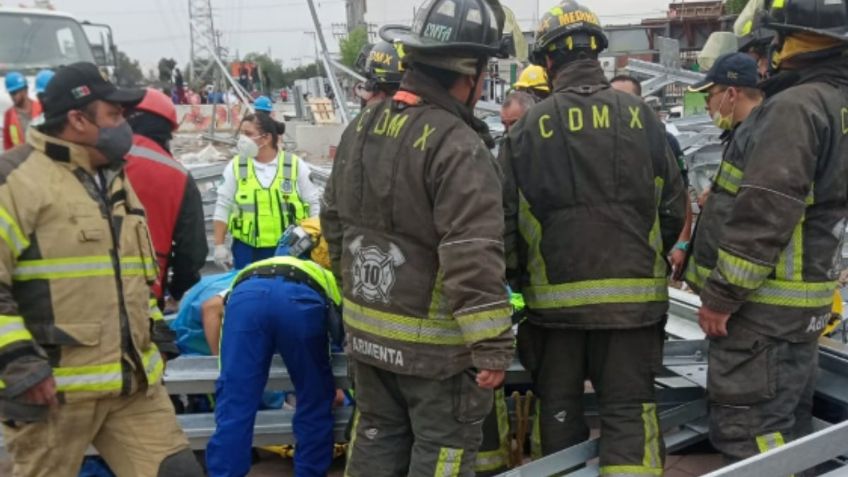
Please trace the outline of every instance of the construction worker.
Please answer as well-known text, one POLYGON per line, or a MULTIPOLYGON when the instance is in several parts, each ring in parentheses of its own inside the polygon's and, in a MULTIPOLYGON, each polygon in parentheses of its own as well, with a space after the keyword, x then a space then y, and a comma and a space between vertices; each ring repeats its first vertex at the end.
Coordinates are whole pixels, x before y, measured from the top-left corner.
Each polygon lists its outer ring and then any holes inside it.
POLYGON ((251 446, 255 418, 268 377, 271 358, 276 351, 282 356, 297 392, 297 404, 293 422, 297 448, 294 459, 296 477, 324 477, 331 465, 334 441, 332 408, 336 393, 330 358, 328 335, 330 327, 328 321, 341 301, 341 295, 331 272, 326 242, 321 238, 318 218, 309 218, 298 227, 292 226, 282 239, 276 257, 256 262, 241 271, 234 280, 227 302, 221 340, 220 355, 221 374, 216 384, 216 429, 207 446, 207 467, 211 477, 231 477, 248 475, 251 463, 251 446))
MULTIPOLYGON (((682 275, 686 261, 686 255, 692 235, 693 214, 690 201, 686 199, 685 204, 686 215, 683 228, 668 258, 672 268, 672 278, 678 281, 683 279, 682 275)), ((641 83, 633 77, 626 75, 619 75, 612 78, 610 82, 612 88, 642 98, 642 93, 641 83)), ((681 171, 684 186, 688 192, 689 184, 684 158, 684 154, 678 139, 666 129, 666 139, 681 171)))
MULTIPOLYGON (((35 88, 38 106, 36 109, 44 109, 40 107, 43 99, 43 95, 47 85, 56 73, 52 70, 48 69, 43 69, 36 74, 35 81, 35 88)), ((43 111, 42 111, 32 119, 30 124, 33 126, 39 126, 44 122, 43 111)))
POLYGON ((7 152, 2 158, 0 197, 0 234, 5 244, 0 261, 0 340, 3 434, 15 476, 75 476, 91 443, 117 475, 199 476, 203 475, 177 422, 173 408, 161 380, 164 368, 163 357, 177 354, 172 335, 154 303, 149 303, 150 289, 158 273, 141 202, 123 175, 123 160, 132 145, 132 133, 123 116, 123 106, 140 102, 143 91, 120 90, 103 78, 94 63, 76 63, 59 69, 45 91, 45 124, 28 130, 26 145, 7 152))
POLYGON ((501 121, 507 133, 510 129, 536 102, 535 98, 529 93, 522 91, 513 91, 507 95, 501 109, 501 121))
MULTIPOLYGON (((760 84, 768 99, 739 127, 732 145, 739 151, 726 157, 699 228, 695 254, 698 259, 702 233, 708 228, 716 246, 714 266, 697 272, 703 280, 699 318, 702 329, 711 338, 708 374, 711 443, 729 460, 736 461, 769 450, 812 431, 811 413, 817 368, 817 340, 829 320, 848 201, 844 163, 848 150, 848 3, 844 0, 789 0, 772 2, 764 26, 777 32, 773 76, 760 84)), ((732 93, 720 93, 726 102, 732 93)))
POLYGON ((361 98, 363 107, 379 103, 392 96, 397 92, 404 72, 403 61, 403 49, 401 44, 394 44, 384 41, 380 41, 373 45, 365 45, 357 61, 357 69, 368 79, 358 90, 358 94, 361 98))
POLYGON ((547 455, 589 439, 583 406, 584 380, 591 379, 601 412, 600 473, 606 476, 660 475, 663 470, 664 448, 657 417, 654 378, 661 366, 665 318, 668 307, 667 282, 668 265, 665 259, 683 227, 686 195, 680 171, 665 139, 665 129, 649 106, 638 97, 611 88, 597 58, 609 44, 596 15, 576 2, 568 0, 546 12, 537 33, 533 62, 545 66, 554 83, 552 96, 533 107, 511 130, 500 151, 506 177, 505 195, 507 271, 512 289, 524 293, 527 317, 518 330, 518 351, 522 364, 532 374, 534 390, 540 401, 534 433, 541 439, 541 452, 547 455))
POLYGON ((200 280, 200 271, 205 264, 208 252, 202 199, 197 186, 189 173, 170 153, 171 134, 179 128, 174 105, 164 93, 154 89, 147 89, 143 100, 128 112, 127 119, 133 130, 133 146, 126 158, 126 173, 147 213, 148 223, 159 267, 159 276, 152 289, 160 307, 164 306, 165 289, 173 300, 179 301, 187 290, 200 280))
POLYGON ((502 241, 501 189, 497 168, 481 135, 487 136, 488 127, 473 115, 473 107, 481 96, 489 58, 507 52, 502 36, 505 14, 498 0, 437 0, 418 10, 413 28, 394 26, 380 30, 384 41, 403 44, 407 69, 399 90, 392 98, 366 108, 344 132, 324 198, 321 224, 330 247, 334 270, 344 285, 344 317, 358 404, 346 472, 351 477, 447 475, 473 476, 483 420, 493 407, 493 392, 501 383, 514 354, 510 304, 505 284, 502 241))
POLYGON ((4 112, 3 146, 6 151, 25 142, 26 131, 33 119, 41 114, 41 104, 37 101, 32 100, 29 96, 29 90, 27 80, 21 72, 9 72, 5 77, 5 86, 14 104, 4 112))
POLYGON ((309 165, 297 156, 284 150, 279 143, 279 137, 284 133, 285 125, 276 121, 265 112, 246 116, 242 122, 237 148, 238 154, 223 171, 223 183, 219 186, 214 216, 214 260, 220 267, 241 269, 253 262, 274 256, 279 238, 289 225, 299 223, 307 217, 316 216, 320 211, 320 192, 311 182, 309 165), (233 235, 232 250, 224 244, 228 230, 233 235))
POLYGON ((532 64, 524 69, 519 76, 518 80, 513 85, 514 90, 526 92, 530 94, 535 98, 537 102, 547 98, 550 94, 550 85, 547 72, 543 66, 532 64))
POLYGON ((273 104, 270 98, 266 96, 259 96, 254 102, 254 109, 258 112, 263 112, 269 114, 273 112, 273 104))

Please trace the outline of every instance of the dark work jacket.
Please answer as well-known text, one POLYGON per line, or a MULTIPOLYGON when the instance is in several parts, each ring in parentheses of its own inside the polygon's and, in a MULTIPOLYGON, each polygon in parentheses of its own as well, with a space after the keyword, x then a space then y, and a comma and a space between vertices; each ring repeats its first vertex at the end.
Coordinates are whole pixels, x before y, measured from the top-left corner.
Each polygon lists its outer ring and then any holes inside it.
POLYGON ((483 369, 507 369, 513 357, 511 309, 506 290, 503 247, 502 191, 496 164, 480 135, 487 129, 460 103, 430 78, 410 70, 395 97, 366 108, 344 132, 325 193, 321 212, 322 230, 328 242, 334 271, 343 284, 345 325, 348 336, 348 352, 352 358, 397 373, 442 379, 472 367, 483 369))
POLYGON ((643 327, 661 321, 668 307, 666 252, 673 246, 684 224, 685 192, 679 168, 666 139, 665 129, 650 108, 637 97, 611 89, 597 61, 585 60, 572 63, 559 72, 554 81, 554 94, 534 107, 512 129, 500 153, 506 177, 505 188, 507 267, 511 284, 524 293, 530 320, 542 326, 588 329, 617 329, 643 327))
POLYGON ((763 105, 746 120, 734 141, 733 152, 716 181, 718 187, 711 195, 702 220, 716 244, 715 261, 687 270, 688 275, 698 274, 692 281, 700 282, 702 303, 713 310, 733 314, 732 320, 739 320, 768 335, 796 342, 816 339, 828 321, 841 253, 848 207, 848 58, 842 56, 797 71, 781 73, 767 83, 764 88, 771 93, 763 105))

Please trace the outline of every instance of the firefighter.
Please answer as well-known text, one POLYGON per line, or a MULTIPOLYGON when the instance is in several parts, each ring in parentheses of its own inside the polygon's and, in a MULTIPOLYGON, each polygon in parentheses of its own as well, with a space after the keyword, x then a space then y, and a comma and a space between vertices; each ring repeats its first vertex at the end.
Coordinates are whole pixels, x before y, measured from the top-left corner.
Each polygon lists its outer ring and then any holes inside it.
POLYGON ((237 146, 238 154, 223 171, 223 182, 218 189, 217 200, 213 218, 214 228, 214 261, 220 267, 241 269, 253 262, 274 256, 279 238, 289 225, 296 224, 309 217, 316 217, 320 211, 320 192, 311 181, 309 165, 299 157, 283 149, 279 139, 285 130, 285 124, 275 120, 264 111, 246 116, 242 122, 237 146), (224 241, 228 232, 233 236, 232 247, 228 248, 224 241))
POLYGON ((399 44, 394 44, 384 41, 380 41, 373 45, 366 45, 357 60, 357 69, 367 78, 367 82, 358 85, 358 94, 361 98, 363 107, 379 103, 392 96, 397 92, 404 72, 403 61, 403 47, 399 44))
POLYGON ((537 102, 547 98, 550 94, 550 85, 547 72, 543 66, 532 64, 524 69, 519 76, 518 80, 513 85, 514 90, 526 92, 530 94, 535 98, 537 102))
POLYGON ((532 108, 511 130, 500 152, 505 175, 506 244, 507 272, 513 290, 523 292, 527 317, 518 330, 518 351, 522 364, 532 374, 534 391, 540 400, 534 434, 541 439, 541 452, 547 455, 586 440, 590 436, 583 409, 584 381, 588 378, 594 386, 600 408, 600 473, 607 476, 661 475, 665 453, 657 416, 654 378, 662 363, 663 327, 668 306, 667 277, 669 268, 665 259, 684 225, 685 193, 680 171, 665 139, 665 129, 649 106, 637 97, 611 88, 597 59, 608 43, 595 13, 573 1, 568 0, 546 12, 537 33, 533 61, 545 66, 553 82, 552 95, 532 108))
POLYGON ((735 195, 738 191, 741 175, 745 162, 743 151, 744 145, 751 141, 751 123, 746 121, 763 102, 763 92, 757 87, 759 74, 756 61, 746 53, 728 53, 718 58, 702 82, 691 87, 689 91, 705 93, 707 109, 715 125, 723 130, 721 139, 724 146, 723 159, 713 183, 710 187, 709 200, 705 200, 697 225, 697 233, 687 254, 687 265, 685 269, 685 277, 688 285, 695 291, 701 290, 710 271, 715 265, 719 237, 722 221, 732 207, 735 195))
POLYGON ((699 319, 702 329, 711 338, 708 374, 711 443, 733 462, 772 449, 812 431, 811 414, 817 368, 817 339, 829 321, 848 200, 844 163, 848 148, 848 8, 845 0, 789 0, 771 2, 764 25, 776 32, 774 75, 760 85, 768 98, 742 125, 751 131, 734 139, 743 162, 725 168, 708 203, 717 248, 715 265, 704 272, 699 319), (728 203, 721 208, 710 206, 722 194, 728 203))
MULTIPOLYGON (((685 266, 686 255, 692 235, 693 215, 690 200, 685 200, 686 214, 683 228, 668 258, 672 268, 672 279, 676 281, 682 280, 685 266)), ((685 155, 677 138, 667 128, 665 134, 670 147, 680 169, 684 185, 687 191, 689 187, 688 175, 685 165, 685 155)), ((612 78, 610 82, 612 88, 632 94, 641 98, 642 94, 641 83, 630 75, 619 75, 612 78)))
POLYGON ((489 151, 486 124, 473 115, 473 107, 481 96, 489 58, 507 52, 502 36, 505 14, 498 0, 436 0, 418 12, 413 28, 385 27, 380 34, 384 40, 403 44, 407 70, 397 94, 365 109, 344 133, 324 199, 321 225, 329 244, 334 271, 344 285, 344 317, 358 405, 346 473, 349 477, 473 475, 483 420, 493 407, 493 391, 502 383, 513 356, 510 303, 505 284, 502 241, 503 225, 501 190, 497 167, 489 151))
POLYGON ((332 461, 334 439, 332 410, 336 393, 329 352, 330 316, 338 316, 334 308, 341 304, 341 295, 331 272, 326 242, 321 238, 318 218, 303 220, 302 226, 291 226, 281 240, 275 257, 250 264, 235 277, 227 300, 220 347, 221 375, 216 384, 216 429, 207 446, 207 467, 211 477, 247 476, 251 465, 251 445, 255 419, 268 378, 271 359, 276 352, 282 356, 295 388, 297 401, 293 422, 297 448, 294 459, 295 475, 299 477, 325 477, 332 461))
POLYGON ((770 65, 770 47, 775 35, 774 31, 763 26, 763 17, 765 12, 763 6, 766 0, 751 0, 734 23, 734 31, 737 36, 739 45, 738 51, 749 55, 757 62, 759 79, 766 79, 769 73, 770 65))
POLYGON ((173 337, 155 303, 149 304, 150 288, 157 276, 155 254, 150 242, 142 205, 123 175, 123 160, 132 145, 132 132, 122 116, 123 107, 140 102, 144 91, 120 90, 103 78, 94 63, 76 63, 59 69, 44 93, 45 124, 27 131, 27 144, 6 153, 0 161, 0 237, 4 241, 0 263, 0 372, 3 381, 2 408, 4 441, 13 459, 13 476, 76 476, 88 447, 92 444, 117 475, 197 476, 203 475, 181 430, 162 381, 164 357, 176 354, 173 337))
POLYGON ((179 301, 185 292, 200 280, 200 270, 205 266, 208 250, 202 200, 197 186, 189 173, 170 153, 171 134, 179 128, 174 103, 163 93, 154 89, 147 89, 143 100, 128 112, 127 119, 133 130, 133 146, 126 158, 126 173, 146 211, 152 240, 159 267, 159 276, 152 289, 160 307, 164 306, 164 298, 166 289, 173 300, 179 301))

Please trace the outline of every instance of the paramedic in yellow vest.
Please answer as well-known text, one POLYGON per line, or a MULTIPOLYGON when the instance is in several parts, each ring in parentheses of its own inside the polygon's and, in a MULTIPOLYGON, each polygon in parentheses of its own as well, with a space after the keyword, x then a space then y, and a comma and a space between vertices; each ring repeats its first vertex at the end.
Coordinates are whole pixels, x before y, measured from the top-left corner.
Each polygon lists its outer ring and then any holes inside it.
POLYGON ((223 182, 218 189, 218 196, 214 216, 214 262, 224 269, 234 268, 240 269, 256 261, 273 257, 278 240, 289 225, 320 214, 320 192, 310 180, 310 169, 306 162, 295 155, 284 150, 278 140, 285 130, 285 125, 276 121, 267 114, 258 113, 246 116, 242 123, 237 147, 238 153, 223 173, 223 182), (225 239, 228 232, 232 235, 232 249, 225 246, 225 239))

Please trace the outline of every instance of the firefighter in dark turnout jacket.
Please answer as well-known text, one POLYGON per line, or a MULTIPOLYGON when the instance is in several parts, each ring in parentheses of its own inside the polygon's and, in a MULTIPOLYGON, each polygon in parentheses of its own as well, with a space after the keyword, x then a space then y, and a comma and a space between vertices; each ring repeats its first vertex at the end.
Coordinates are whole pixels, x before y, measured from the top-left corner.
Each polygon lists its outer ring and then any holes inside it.
POLYGON ((518 351, 523 365, 531 372, 540 404, 537 423, 543 454, 549 454, 589 438, 582 402, 585 378, 591 379, 599 400, 601 419, 600 465, 602 475, 658 475, 662 472, 664 451, 655 406, 654 375, 661 364, 664 318, 668 308, 666 254, 674 244, 683 225, 685 192, 680 173, 665 137, 665 129, 648 106, 637 97, 611 88, 596 58, 608 43, 595 14, 571 0, 546 12, 537 36, 534 62, 545 65, 554 81, 552 96, 532 108, 512 129, 501 151, 506 177, 505 195, 507 268, 511 285, 525 296, 528 319, 518 330, 518 351))
POLYGON ((817 366, 817 339, 828 322, 848 208, 848 178, 845 173, 848 156, 848 9, 847 1, 811 0, 774 1, 766 15, 766 27, 777 31, 776 74, 760 85, 768 95, 764 104, 749 117, 744 126, 752 128, 745 144, 740 144, 743 161, 723 176, 725 185, 717 188, 710 202, 720 195, 733 198, 732 207, 712 210, 727 214, 710 222, 719 226, 715 267, 697 271, 702 278, 700 324, 711 339, 708 386, 711 408, 711 440, 729 460, 739 460, 781 445, 811 431, 811 412, 817 366))
POLYGON ((493 405, 492 389, 500 384, 513 357, 511 310, 505 282, 501 188, 496 164, 479 134, 487 133, 486 126, 471 111, 482 91, 482 78, 489 58, 505 50, 501 35, 505 15, 497 0, 436 0, 420 11, 413 28, 386 28, 380 34, 386 41, 403 43, 408 67, 399 92, 384 102, 367 107, 343 135, 322 207, 322 228, 329 245, 335 273, 343 279, 344 318, 357 393, 357 410, 346 474, 352 476, 471 476, 481 438, 481 424, 493 405))

